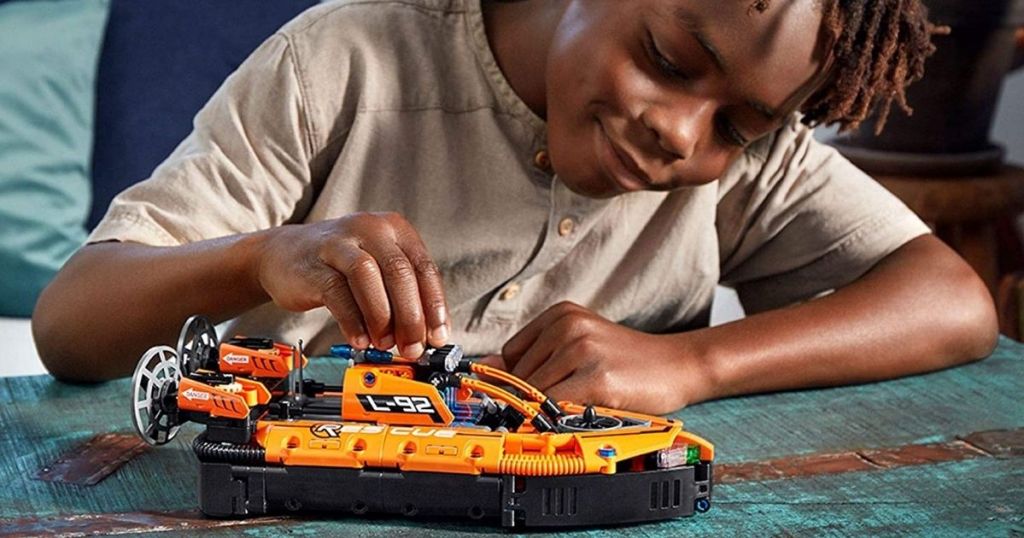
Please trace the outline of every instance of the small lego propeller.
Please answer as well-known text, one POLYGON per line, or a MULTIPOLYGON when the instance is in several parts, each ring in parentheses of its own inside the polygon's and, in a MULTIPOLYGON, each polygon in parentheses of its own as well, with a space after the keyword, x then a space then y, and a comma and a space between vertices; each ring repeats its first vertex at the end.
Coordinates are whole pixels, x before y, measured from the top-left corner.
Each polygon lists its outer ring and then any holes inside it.
POLYGON ((132 420, 137 433, 150 445, 159 445, 167 443, 175 437, 180 426, 177 420, 177 391, 181 377, 178 358, 174 350, 167 346, 158 346, 148 350, 140 360, 132 378, 132 420))
POLYGON ((177 352, 179 363, 180 376, 187 377, 200 369, 206 369, 211 370, 215 369, 219 356, 219 341, 214 326, 207 318, 195 314, 186 321, 179 338, 177 352))
POLYGON ((559 418, 558 423, 565 429, 569 431, 590 431, 609 430, 616 429, 622 426, 622 421, 614 417, 605 415, 599 415, 591 404, 585 408, 583 414, 567 415, 559 418))

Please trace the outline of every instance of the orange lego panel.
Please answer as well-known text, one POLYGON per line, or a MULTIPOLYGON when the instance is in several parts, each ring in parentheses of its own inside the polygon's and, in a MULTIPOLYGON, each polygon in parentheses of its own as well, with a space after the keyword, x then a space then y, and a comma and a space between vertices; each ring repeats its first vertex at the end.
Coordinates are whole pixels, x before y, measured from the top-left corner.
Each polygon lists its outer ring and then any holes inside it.
POLYGON ((256 441, 266 448, 266 461, 273 463, 329 467, 358 468, 369 466, 415 471, 466 474, 522 474, 528 476, 546 476, 595 473, 615 474, 617 463, 662 448, 669 448, 681 429, 680 425, 650 428, 630 432, 537 434, 488 432, 480 429, 389 425, 343 422, 321 422, 300 420, 286 423, 269 421, 260 423, 256 441))
POLYGON ((256 440, 266 448, 266 461, 270 463, 345 468, 360 468, 380 465, 386 427, 372 424, 354 424, 326 423, 301 420, 290 422, 260 422, 256 440))
MULTIPOLYGON (((219 368, 221 372, 260 378, 286 378, 295 365, 293 363, 293 347, 281 344, 274 344, 273 349, 257 350, 222 342, 220 349, 219 368)), ((304 366, 309 360, 303 357, 304 366)))
POLYGON ((252 399, 252 405, 257 404, 258 396, 255 390, 246 391, 241 384, 235 384, 219 387, 215 387, 187 378, 183 378, 178 388, 177 403, 180 410, 208 413, 212 417, 221 417, 237 419, 243 419, 248 416, 250 408, 247 396, 252 399))
POLYGON ((268 404, 271 398, 271 393, 262 383, 244 378, 238 377, 234 381, 243 387, 243 392, 247 397, 246 402, 251 407, 258 405, 268 404))
POLYGON ((344 378, 344 390, 342 400, 342 419, 348 421, 380 422, 385 424, 408 425, 447 425, 453 421, 454 415, 444 402, 437 389, 431 384, 400 376, 404 366, 381 367, 373 365, 357 365, 347 369, 344 378))

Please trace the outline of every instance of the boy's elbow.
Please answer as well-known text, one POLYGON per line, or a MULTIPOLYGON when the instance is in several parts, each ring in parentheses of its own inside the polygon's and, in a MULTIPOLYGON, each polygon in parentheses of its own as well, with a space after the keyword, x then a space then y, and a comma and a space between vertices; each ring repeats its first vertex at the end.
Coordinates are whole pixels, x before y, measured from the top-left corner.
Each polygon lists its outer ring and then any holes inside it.
POLYGON ((56 305, 51 306, 53 291, 53 282, 41 294, 34 308, 31 320, 31 330, 38 357, 48 372, 56 378, 64 380, 74 380, 74 368, 69 368, 67 354, 62 352, 60 348, 60 334, 58 328, 60 324, 56 305))
POLYGON ((57 380, 75 383, 92 383, 106 381, 114 378, 114 376, 105 375, 95 370, 89 362, 89 358, 74 350, 62 347, 58 336, 54 336, 44 330, 38 329, 36 324, 33 320, 33 334, 39 359, 47 372, 57 380))
POLYGON ((994 307, 978 313, 978 319, 970 325, 970 334, 966 337, 964 358, 963 363, 976 361, 986 358, 992 354, 997 347, 999 336, 999 329, 994 307))
POLYGON ((61 295, 61 285, 55 281, 45 288, 38 300, 34 309, 31 321, 32 334, 38 356, 43 365, 52 376, 62 381, 79 382, 91 382, 104 380, 90 374, 91 369, 87 367, 87 359, 84 355, 85 347, 74 342, 72 325, 65 319, 69 314, 67 310, 69 301, 61 295))
POLYGON ((961 364, 983 359, 992 354, 998 344, 999 334, 998 316, 992 296, 987 287, 974 271, 968 269, 955 277, 959 280, 953 288, 958 291, 952 301, 952 307, 947 310, 954 315, 953 325, 956 329, 950 332, 957 340, 951 347, 957 350, 956 362, 961 364))

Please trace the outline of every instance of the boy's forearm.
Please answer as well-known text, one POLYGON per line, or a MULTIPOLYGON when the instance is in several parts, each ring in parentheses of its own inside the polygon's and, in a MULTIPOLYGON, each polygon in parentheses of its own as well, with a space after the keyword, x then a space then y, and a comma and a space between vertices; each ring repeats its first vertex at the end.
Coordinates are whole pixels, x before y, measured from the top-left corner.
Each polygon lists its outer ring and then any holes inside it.
POLYGON ((131 243, 103 243, 86 246, 73 257, 41 295, 33 316, 33 331, 40 357, 51 373, 62 378, 82 381, 107 379, 129 373, 142 352, 154 344, 175 342, 183 320, 191 314, 202 313, 217 322, 229 319, 268 300, 254 273, 263 239, 262 232, 204 241, 178 247, 155 247, 131 243))
POLYGON ((913 240, 886 258, 861 279, 827 296, 792 307, 763 313, 729 324, 679 336, 702 360, 707 381, 695 397, 696 401, 747 393, 868 382, 948 367, 987 356, 995 346, 998 333, 996 317, 990 294, 975 273, 956 255, 932 235, 913 240))

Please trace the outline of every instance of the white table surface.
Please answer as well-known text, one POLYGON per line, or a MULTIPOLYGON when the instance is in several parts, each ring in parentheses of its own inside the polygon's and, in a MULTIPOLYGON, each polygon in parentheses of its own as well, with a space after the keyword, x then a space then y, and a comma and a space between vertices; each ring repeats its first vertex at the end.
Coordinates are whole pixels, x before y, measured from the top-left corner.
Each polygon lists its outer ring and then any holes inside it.
POLYGON ((30 319, 0 317, 0 341, 3 350, 0 354, 0 377, 42 374, 46 372, 37 354, 31 334, 30 319))

